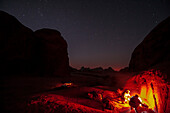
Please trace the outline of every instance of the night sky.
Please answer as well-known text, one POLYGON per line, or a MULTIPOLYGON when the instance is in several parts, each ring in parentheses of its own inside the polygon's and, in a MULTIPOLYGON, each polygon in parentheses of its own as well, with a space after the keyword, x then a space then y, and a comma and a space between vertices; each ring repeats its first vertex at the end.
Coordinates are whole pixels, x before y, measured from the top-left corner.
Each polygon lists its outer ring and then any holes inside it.
POLYGON ((16 17, 21 23, 30 28, 34 31, 43 28, 51 28, 60 31, 62 35, 68 44, 68 48, 70 63, 72 67, 79 68, 82 66, 89 67, 92 67, 90 68, 102 66, 104 68, 111 67, 115 69, 119 69, 128 66, 130 59, 132 53, 135 48, 154 27, 169 16, 170 16, 170 0, 0 0, 0 10, 3 10, 16 17))

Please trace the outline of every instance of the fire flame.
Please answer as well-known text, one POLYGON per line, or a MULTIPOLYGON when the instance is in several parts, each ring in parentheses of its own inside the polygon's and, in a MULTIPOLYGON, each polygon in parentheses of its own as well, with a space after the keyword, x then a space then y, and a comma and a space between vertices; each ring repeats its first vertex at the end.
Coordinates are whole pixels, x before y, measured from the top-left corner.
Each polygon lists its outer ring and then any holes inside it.
POLYGON ((156 105, 158 105, 158 103, 156 100, 158 100, 158 96, 156 95, 156 91, 153 95, 153 88, 152 90, 151 86, 149 86, 143 85, 142 87, 141 85, 140 93, 134 92, 130 94, 132 95, 128 97, 128 99, 129 101, 131 97, 137 94, 139 97, 139 99, 142 103, 143 104, 147 105, 149 109, 155 110, 156 108, 155 104, 156 105), (156 101, 157 103, 155 103, 156 101))
POLYGON ((145 87, 147 86, 142 86, 141 88, 140 97, 142 101, 142 103, 148 105, 150 109, 151 108, 153 111, 155 107, 155 102, 153 96, 152 88, 151 87, 149 88, 145 87))

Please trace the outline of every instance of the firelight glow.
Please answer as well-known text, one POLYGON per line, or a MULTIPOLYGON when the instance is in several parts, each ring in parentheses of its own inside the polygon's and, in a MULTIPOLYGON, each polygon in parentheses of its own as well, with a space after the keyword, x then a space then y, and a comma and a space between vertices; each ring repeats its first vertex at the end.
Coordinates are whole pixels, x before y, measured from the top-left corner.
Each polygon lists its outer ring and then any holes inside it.
POLYGON ((159 70, 150 69, 152 70, 144 71, 134 76, 127 81, 124 87, 124 89, 129 89, 131 92, 131 94, 129 95, 133 96, 137 94, 142 100, 142 104, 144 104, 148 106, 148 108, 153 110, 153 111, 162 113, 166 111, 167 107, 166 109, 167 96, 169 96, 169 92, 168 83, 164 80, 166 76, 167 75, 162 74, 159 70))

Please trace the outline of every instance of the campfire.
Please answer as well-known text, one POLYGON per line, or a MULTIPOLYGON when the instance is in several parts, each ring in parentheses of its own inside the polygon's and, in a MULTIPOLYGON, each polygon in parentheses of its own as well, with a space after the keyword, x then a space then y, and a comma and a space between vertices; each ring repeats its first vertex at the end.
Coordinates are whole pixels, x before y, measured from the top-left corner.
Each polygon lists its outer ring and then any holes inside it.
POLYGON ((118 89, 117 91, 105 90, 93 87, 94 88, 88 87, 77 87, 73 88, 69 86, 74 86, 73 83, 64 83, 61 87, 51 91, 57 91, 57 93, 52 94, 42 95, 36 96, 31 98, 28 104, 28 108, 30 111, 30 113, 32 113, 32 109, 49 110, 50 113, 51 113, 51 110, 56 111, 60 111, 65 112, 72 113, 72 111, 80 112, 82 113, 87 112, 92 113, 90 112, 99 113, 108 113, 112 112, 117 113, 166 113, 170 112, 169 88, 170 88, 168 84, 165 80, 165 76, 159 71, 155 70, 148 70, 150 71, 145 71, 138 74, 127 80, 127 81, 125 85, 122 89, 118 89), (58 95, 64 91, 65 95, 65 96, 58 95), (76 94, 80 92, 80 95, 76 94), (79 91, 75 93, 74 92, 74 91, 79 91), (68 92, 68 97, 67 95, 68 92), (73 95, 72 97, 70 96, 73 95), (48 107, 47 109, 45 108, 48 107))
POLYGON ((125 89, 127 89, 131 91, 128 99, 129 101, 129 98, 133 98, 131 97, 137 95, 139 96, 139 99, 144 106, 145 109, 141 109, 139 110, 147 111, 151 109, 153 111, 157 113, 164 113, 169 110, 168 106, 169 100, 168 101, 169 93, 169 88, 168 83, 165 82, 165 76, 159 71, 155 70, 151 70, 149 71, 145 71, 135 76, 128 80, 124 88, 125 89))
POLYGON ((165 82, 164 77, 165 77, 160 71, 154 70, 148 70, 150 71, 145 71, 139 74, 134 76, 127 81, 123 89, 122 90, 118 89, 117 92, 116 92, 111 95, 109 95, 109 93, 102 92, 104 93, 98 92, 91 92, 90 96, 89 97, 94 99, 95 100, 102 101, 103 105, 105 109, 109 109, 118 112, 135 112, 139 113, 143 112, 148 113, 165 113, 169 111, 168 102, 169 104, 170 100, 168 100, 169 95, 169 88, 168 83, 165 82))

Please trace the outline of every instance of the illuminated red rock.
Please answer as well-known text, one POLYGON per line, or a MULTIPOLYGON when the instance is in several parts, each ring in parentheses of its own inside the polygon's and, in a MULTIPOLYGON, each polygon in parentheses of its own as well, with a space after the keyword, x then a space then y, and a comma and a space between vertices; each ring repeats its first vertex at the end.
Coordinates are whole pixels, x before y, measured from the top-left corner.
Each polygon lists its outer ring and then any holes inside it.
POLYGON ((27 111, 25 112, 30 113, 105 113, 105 111, 103 111, 93 108, 73 102, 62 96, 57 95, 53 95, 52 94, 48 95, 44 95, 33 97, 29 103, 27 105, 27 109, 26 107, 27 111))
POLYGON ((130 59, 129 69, 134 72, 138 72, 143 70, 154 69, 158 69, 167 74, 170 75, 169 67, 170 63, 170 59, 169 61, 170 55, 170 21, 170 17, 168 18, 156 26, 144 39, 135 49, 132 54, 131 61, 130 59))
POLYGON ((138 74, 128 80, 125 85, 124 89, 129 89, 131 92, 131 96, 134 96, 136 93, 142 99, 142 103, 143 103, 149 106, 149 108, 155 111, 155 112, 162 113, 169 113, 170 111, 170 87, 166 81, 165 83, 164 76, 160 71, 154 70, 148 70, 150 71, 145 71, 138 74))
POLYGON ((43 71, 44 69, 44 74, 50 75, 53 76, 59 75, 60 76, 64 76, 69 75, 69 62, 67 50, 67 43, 61 35, 61 33, 59 31, 51 29, 41 29, 36 31, 35 30, 35 35, 39 41, 39 48, 41 52, 39 57, 41 58, 41 67, 43 71))

